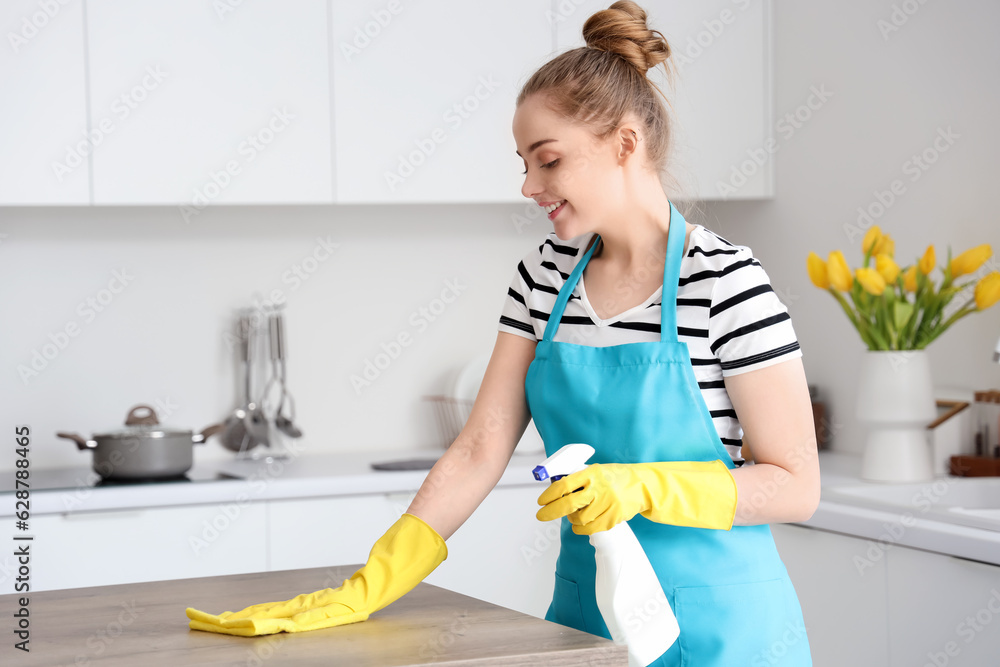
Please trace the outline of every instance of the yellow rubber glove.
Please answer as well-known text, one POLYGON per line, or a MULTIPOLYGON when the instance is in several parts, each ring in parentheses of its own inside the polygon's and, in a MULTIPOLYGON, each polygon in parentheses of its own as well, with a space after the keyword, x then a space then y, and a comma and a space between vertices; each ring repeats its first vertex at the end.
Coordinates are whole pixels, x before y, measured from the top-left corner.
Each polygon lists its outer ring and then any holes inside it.
POLYGON ((627 464, 591 464, 587 468, 553 482, 538 498, 538 504, 544 506, 535 514, 540 521, 547 521, 566 516, 573 525, 574 534, 587 535, 606 530, 639 514, 655 522, 683 526, 729 530, 733 525, 737 500, 736 483, 724 462, 716 460, 709 462, 686 461, 627 464))
POLYGON ((190 629, 243 636, 265 635, 280 632, 300 632, 337 626, 366 620, 370 614, 392 603, 411 590, 447 558, 447 547, 443 538, 420 518, 405 512, 372 547, 367 563, 336 589, 329 588, 283 601, 253 605, 237 612, 224 612, 216 616, 191 608, 186 609, 190 629))

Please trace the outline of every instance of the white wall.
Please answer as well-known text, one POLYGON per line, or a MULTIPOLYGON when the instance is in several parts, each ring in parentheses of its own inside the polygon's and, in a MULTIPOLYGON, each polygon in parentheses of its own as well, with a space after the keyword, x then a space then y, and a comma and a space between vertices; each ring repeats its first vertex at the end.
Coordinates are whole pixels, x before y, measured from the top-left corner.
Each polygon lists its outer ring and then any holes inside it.
MULTIPOLYGON (((99 431, 115 427, 135 402, 169 401, 177 406, 168 422, 196 430, 224 417, 233 406, 235 360, 224 336, 235 308, 249 304, 253 293, 282 289, 288 300, 289 378, 309 450, 424 449, 440 447, 432 411, 419 396, 446 390, 449 374, 464 361, 491 349, 503 300, 518 259, 540 241, 551 227, 544 221, 519 231, 511 220, 524 206, 214 207, 187 227, 173 208, 0 208, 0 351, 0 432, 11 447, 14 424, 29 424, 35 432, 33 466, 44 467, 89 464, 88 456, 54 435, 57 430, 99 431), (356 394, 349 378, 402 331, 415 340, 372 386, 356 394), (38 376, 23 382, 16 369, 71 321, 82 329, 38 376), (342 245, 298 290, 282 280, 283 274, 315 250, 318 236, 342 245), (135 279, 89 324, 76 306, 106 286, 115 270, 126 269, 135 279), (423 333, 408 318, 436 298, 452 278, 468 287, 423 333)), ((941 258, 949 242, 956 252, 985 241, 1000 249, 1000 228, 992 209, 998 140, 1000 52, 992 27, 1000 23, 1000 5, 988 0, 925 4, 885 40, 876 21, 891 19, 892 2, 807 3, 775 1, 776 112, 779 118, 805 105, 814 86, 833 93, 791 137, 776 131, 776 198, 769 201, 707 203, 696 221, 755 251, 788 306, 803 349, 808 378, 827 392, 836 427, 834 449, 860 452, 861 432, 853 417, 854 378, 864 347, 833 300, 810 285, 805 270, 805 254, 840 248, 856 264, 860 238, 848 238, 844 230, 896 178, 907 188, 877 222, 897 240, 897 257, 903 262, 934 242, 941 258), (959 137, 915 183, 903 168, 910 156, 932 147, 939 128, 951 128, 959 137)), ((936 383, 981 388, 1000 386, 1000 367, 988 362, 1000 325, 1000 307, 965 319, 930 348, 936 383)), ((196 453, 200 460, 233 456, 215 442, 196 453)))
MULTIPOLYGON (((909 265, 933 242, 941 264, 949 243, 955 254, 977 244, 990 243, 995 253, 985 270, 1000 270, 1000 219, 994 209, 998 171, 996 154, 1000 141, 1000 46, 995 37, 995 26, 1000 24, 1000 4, 987 0, 964 0, 949 3, 852 0, 834 3, 814 3, 775 1, 776 117, 792 113, 807 101, 813 86, 834 93, 789 139, 776 132, 776 195, 773 201, 712 203, 706 206, 706 226, 753 248, 789 308, 802 348, 808 378, 827 392, 834 423, 834 449, 861 452, 864 432, 854 418, 855 379, 865 347, 833 298, 810 285, 804 262, 810 249, 825 257, 830 250, 841 248, 853 267, 861 261, 860 238, 848 238, 844 226, 860 225, 858 209, 871 207, 896 178, 906 189, 875 223, 896 239, 896 260, 909 265), (959 138, 914 182, 904 166, 913 156, 933 147, 939 128, 950 128, 959 138), (920 7, 901 27, 884 39, 876 21, 890 18, 894 6, 920 7)), ((1000 331, 1000 305, 964 318, 928 348, 936 385, 981 389, 1000 387, 1000 367, 990 361, 1000 331)))
MULTIPOLYGON (((133 403, 168 401, 178 406, 168 421, 175 426, 199 429, 223 417, 235 406, 236 358, 227 338, 235 308, 251 304, 255 291, 268 295, 279 289, 287 300, 288 376, 309 450, 412 449, 441 447, 433 409, 419 397, 448 390, 451 373, 469 358, 492 351, 500 309, 518 260, 546 235, 541 223, 518 232, 509 217, 518 207, 496 206, 314 207, 222 207, 206 209, 189 228, 174 207, 4 209, 0 297, 8 324, 1 332, 5 371, 0 377, 3 432, 13 433, 13 424, 30 424, 36 434, 33 464, 40 466, 78 465, 84 458, 71 442, 54 438, 55 430, 101 431, 118 426, 133 403), (38 376, 22 381, 16 369, 69 322, 76 322, 81 330, 38 376), (356 392, 349 379, 402 332, 413 340, 370 386, 356 392), (107 286, 114 270, 125 270, 132 280, 93 321, 77 310, 79 303, 107 286), (299 285, 285 279, 286 272, 317 249, 319 237, 340 247, 299 285), (434 321, 422 326, 410 318, 441 296, 449 281, 456 281, 460 293, 434 321)), ((213 441, 196 456, 228 458, 233 455, 213 441)))

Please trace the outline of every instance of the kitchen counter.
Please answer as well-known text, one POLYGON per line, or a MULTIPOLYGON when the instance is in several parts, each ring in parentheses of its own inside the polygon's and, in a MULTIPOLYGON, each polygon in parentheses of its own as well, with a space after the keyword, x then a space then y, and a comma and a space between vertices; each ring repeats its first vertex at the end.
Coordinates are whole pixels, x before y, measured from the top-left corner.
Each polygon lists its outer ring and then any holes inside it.
MULTIPOLYGON (((5 663, 27 666, 65 664, 133 667, 138 664, 189 665, 350 665, 354 667, 392 667, 408 665, 491 666, 590 665, 594 667, 627 665, 627 649, 606 639, 423 583, 364 622, 302 633, 286 633, 248 638, 190 630, 184 609, 189 606, 210 612, 233 611, 252 604, 281 600, 328 586, 337 586, 361 565, 342 566, 52 591, 30 594, 30 652, 21 653, 9 646, 4 647, 5 663)), ((15 643, 13 615, 19 607, 16 595, 0 595, 0 611, 5 619, 7 642, 15 643)))
POLYGON ((826 451, 820 453, 822 491, 820 504, 813 516, 801 525, 868 539, 881 550, 893 544, 994 564, 1000 566, 1000 522, 980 520, 979 526, 971 525, 969 519, 935 510, 954 485, 982 483, 990 478, 965 478, 943 475, 926 482, 913 484, 913 491, 907 490, 907 501, 900 503, 881 503, 844 494, 841 490, 845 488, 869 487, 887 490, 898 485, 863 481, 860 477, 862 457, 857 455, 826 451))
MULTIPOLYGON (((439 456, 443 451, 383 451, 307 454, 283 460, 234 460, 197 463, 191 472, 196 481, 101 487, 66 484, 64 488, 31 491, 31 510, 33 515, 207 504, 370 494, 412 494, 418 490, 428 470, 398 471, 373 471, 370 463, 439 456)), ((813 517, 801 525, 869 539, 882 544, 891 543, 1000 565, 1000 530, 970 525, 960 517, 925 511, 926 503, 921 502, 899 507, 883 506, 838 493, 839 488, 866 484, 860 479, 861 455, 824 451, 819 453, 823 488, 820 504, 813 517)), ((497 486, 538 486, 530 472, 545 455, 515 453, 497 486)), ((42 474, 57 474, 67 481, 86 478, 87 467, 56 471, 32 471, 33 485, 42 474)), ((0 518, 12 517, 15 509, 12 492, 0 492, 0 518)), ((968 480, 946 476, 927 483, 927 496, 934 500, 935 484, 961 484, 968 480)))

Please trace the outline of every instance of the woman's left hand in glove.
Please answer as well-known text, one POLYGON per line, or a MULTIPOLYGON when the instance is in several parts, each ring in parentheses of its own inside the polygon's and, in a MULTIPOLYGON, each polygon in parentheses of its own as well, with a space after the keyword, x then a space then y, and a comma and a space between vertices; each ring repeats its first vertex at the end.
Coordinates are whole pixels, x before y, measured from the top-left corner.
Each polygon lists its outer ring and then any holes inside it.
POLYGON ((573 525, 573 533, 587 535, 606 530, 639 514, 655 522, 683 526, 729 530, 733 525, 737 501, 736 484, 727 466, 720 459, 711 462, 689 461, 624 464, 591 464, 585 469, 566 476, 552 483, 538 498, 538 504, 544 506, 535 514, 540 521, 547 521, 565 516, 573 525))

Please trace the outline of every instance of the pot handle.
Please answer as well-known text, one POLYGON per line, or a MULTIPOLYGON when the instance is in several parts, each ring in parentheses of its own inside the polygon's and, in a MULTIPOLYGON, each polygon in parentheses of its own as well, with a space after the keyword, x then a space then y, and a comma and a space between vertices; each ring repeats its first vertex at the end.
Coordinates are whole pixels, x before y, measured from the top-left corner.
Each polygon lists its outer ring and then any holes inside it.
POLYGON ((208 438, 222 431, 225 427, 225 425, 221 423, 217 423, 205 428, 202 432, 193 436, 193 444, 200 444, 206 442, 208 438))
POLYGON ((129 412, 125 421, 125 425, 158 425, 159 422, 153 407, 145 404, 140 404, 133 407, 129 412), (142 414, 144 410, 146 414, 142 414))
POLYGON ((58 437, 73 440, 77 445, 80 450, 92 449, 96 447, 96 442, 90 443, 79 435, 74 433, 58 432, 56 434, 58 437))

